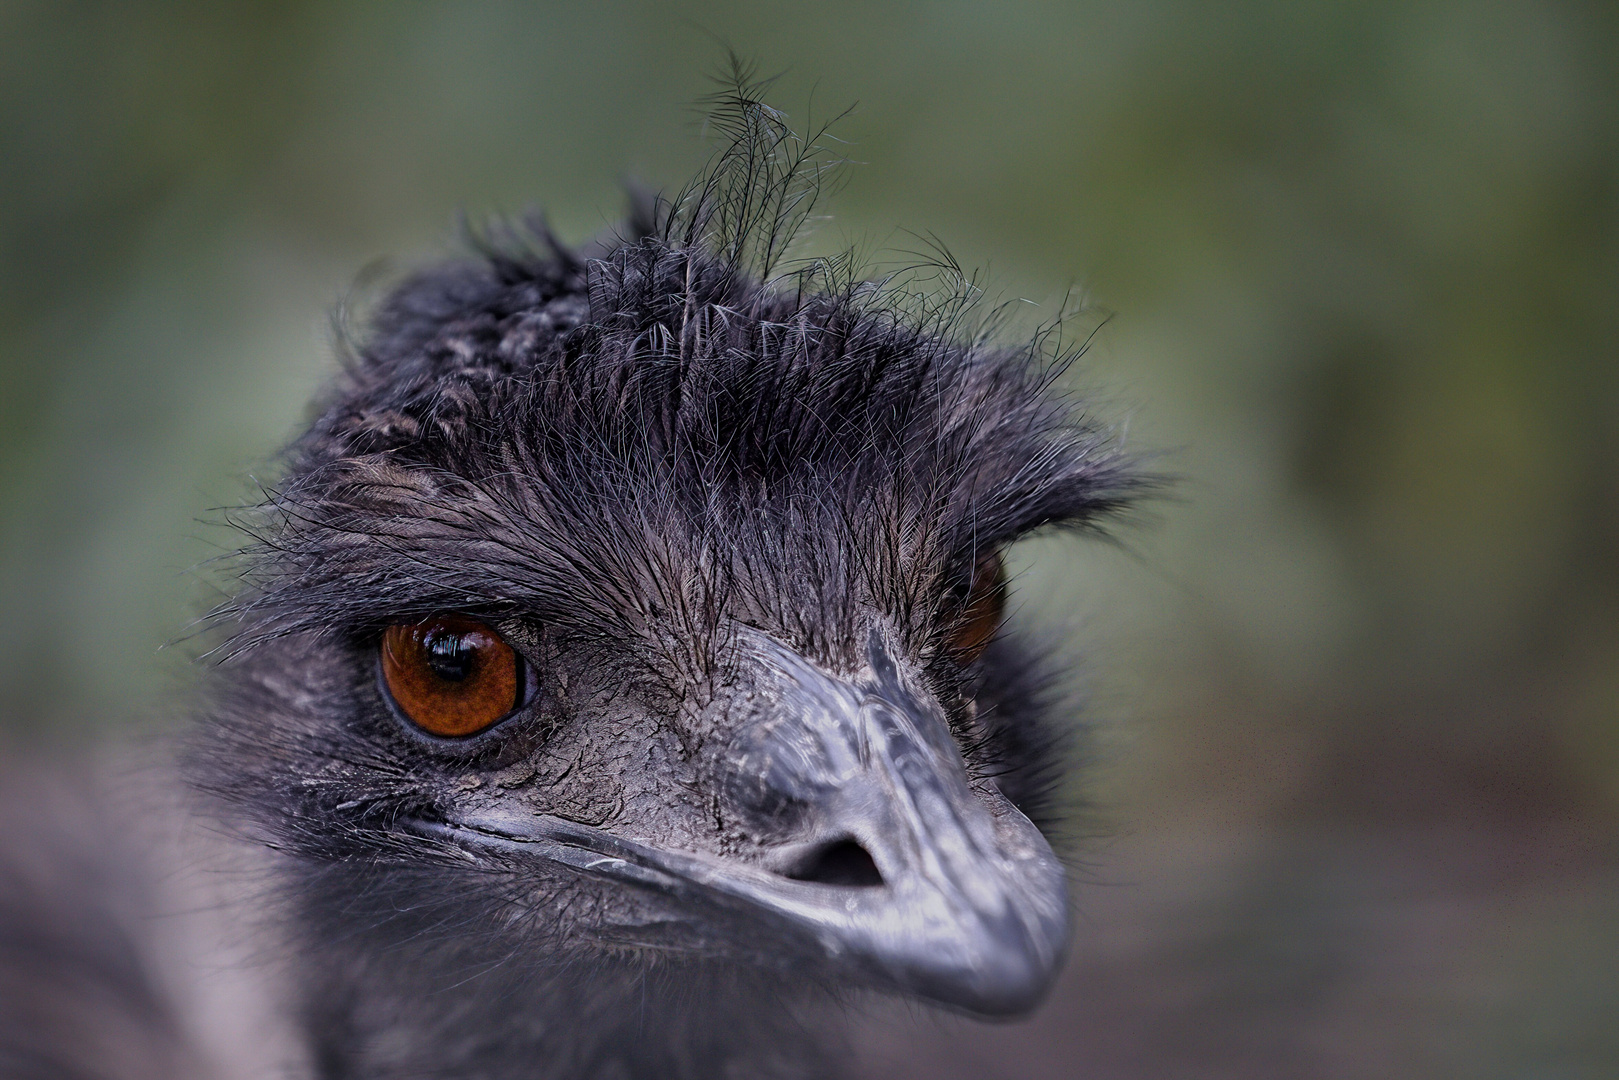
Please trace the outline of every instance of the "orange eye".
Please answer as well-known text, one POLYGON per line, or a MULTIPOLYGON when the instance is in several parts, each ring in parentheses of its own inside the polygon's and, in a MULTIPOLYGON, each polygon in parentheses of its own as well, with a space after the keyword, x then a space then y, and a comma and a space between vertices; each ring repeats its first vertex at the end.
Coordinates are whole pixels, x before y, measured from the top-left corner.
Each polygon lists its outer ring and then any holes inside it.
POLYGON ((961 609, 956 626, 948 644, 958 660, 963 663, 970 663, 979 657, 997 632, 1003 617, 1006 598, 1006 585, 1003 559, 998 551, 990 550, 980 555, 975 566, 970 591, 961 609))
POLYGON ((447 614, 418 623, 393 625, 384 632, 381 643, 381 668, 387 691, 401 712, 428 733, 445 737, 467 736, 486 729, 517 707, 520 688, 519 662, 515 651, 486 624, 467 617, 447 614))

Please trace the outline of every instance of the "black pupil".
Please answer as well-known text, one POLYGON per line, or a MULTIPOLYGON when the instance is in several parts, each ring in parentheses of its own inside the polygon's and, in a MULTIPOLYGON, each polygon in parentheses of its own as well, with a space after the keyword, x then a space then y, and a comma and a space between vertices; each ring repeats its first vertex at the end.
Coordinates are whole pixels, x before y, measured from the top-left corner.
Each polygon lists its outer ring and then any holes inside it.
POLYGON ((446 681, 459 682, 466 680, 474 671, 476 660, 476 650, 464 635, 440 633, 427 638, 426 647, 428 664, 436 676, 446 681))

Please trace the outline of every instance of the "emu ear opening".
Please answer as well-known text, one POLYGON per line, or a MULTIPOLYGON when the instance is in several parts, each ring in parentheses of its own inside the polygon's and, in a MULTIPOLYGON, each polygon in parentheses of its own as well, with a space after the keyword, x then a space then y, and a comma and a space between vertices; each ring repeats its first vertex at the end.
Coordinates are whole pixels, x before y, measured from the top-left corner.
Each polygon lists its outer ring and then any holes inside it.
POLYGON ((518 708, 522 682, 519 659, 514 649, 486 624, 466 616, 442 615, 414 624, 397 624, 387 628, 380 642, 380 667, 384 689, 400 713, 427 733, 442 737, 466 737, 485 730, 518 708))
POLYGON ((979 553, 968 593, 960 608, 953 630, 947 642, 948 649, 957 661, 969 665, 980 656, 998 631, 1004 615, 1006 596, 1006 578, 1002 553, 995 548, 979 553))

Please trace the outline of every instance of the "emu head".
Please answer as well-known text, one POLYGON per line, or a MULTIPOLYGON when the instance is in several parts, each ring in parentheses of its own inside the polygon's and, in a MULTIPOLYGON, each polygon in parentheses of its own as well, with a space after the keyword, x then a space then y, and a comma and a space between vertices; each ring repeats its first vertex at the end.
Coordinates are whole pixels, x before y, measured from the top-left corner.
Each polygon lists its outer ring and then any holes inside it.
POLYGON ((1127 499, 1134 481, 1112 441, 1052 386, 1055 360, 1039 346, 1000 348, 956 334, 955 308, 899 308, 895 291, 808 275, 765 282, 666 212, 648 228, 582 252, 505 250, 417 275, 387 298, 265 508, 201 765, 204 783, 240 804, 265 840, 290 855, 320 933, 380 940, 470 942, 486 957, 539 956, 554 964, 719 962, 826 983, 895 990, 984 1015, 1027 1010, 1051 983, 1066 937, 1064 872, 1036 824, 1049 740, 1025 644, 1001 632, 1005 546, 1033 530, 1092 523, 1127 499))

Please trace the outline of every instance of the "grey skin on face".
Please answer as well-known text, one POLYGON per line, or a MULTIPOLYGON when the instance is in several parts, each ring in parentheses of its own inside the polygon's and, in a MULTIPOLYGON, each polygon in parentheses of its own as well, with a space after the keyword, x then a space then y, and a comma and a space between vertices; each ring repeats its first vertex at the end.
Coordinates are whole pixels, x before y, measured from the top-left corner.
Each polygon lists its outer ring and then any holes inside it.
POLYGON ((515 858, 541 860, 667 898, 676 917, 695 919, 730 911, 828 961, 847 965, 875 984, 986 1016, 1024 1013, 1041 999, 1057 969, 1067 931, 1065 882, 1061 867, 1038 829, 990 785, 974 791, 944 719, 905 690, 877 634, 872 634, 869 669, 855 680, 837 680, 762 635, 749 642, 766 677, 756 688, 756 713, 719 761, 730 814, 758 819, 769 841, 748 861, 664 849, 543 813, 526 814, 502 807, 466 811, 423 829, 474 851, 490 849, 515 858), (845 867, 868 863, 866 875, 845 867))

